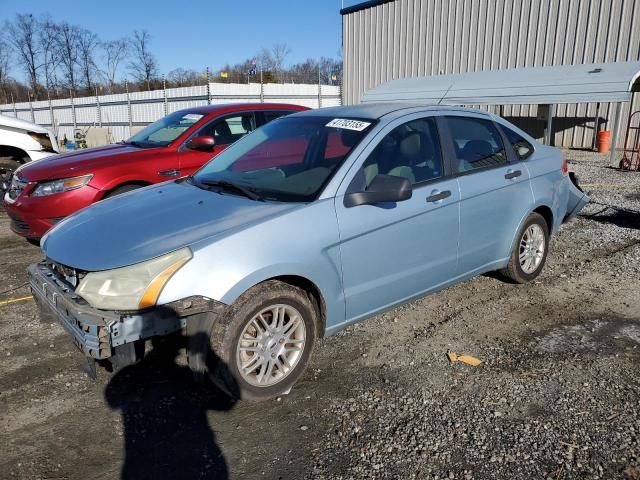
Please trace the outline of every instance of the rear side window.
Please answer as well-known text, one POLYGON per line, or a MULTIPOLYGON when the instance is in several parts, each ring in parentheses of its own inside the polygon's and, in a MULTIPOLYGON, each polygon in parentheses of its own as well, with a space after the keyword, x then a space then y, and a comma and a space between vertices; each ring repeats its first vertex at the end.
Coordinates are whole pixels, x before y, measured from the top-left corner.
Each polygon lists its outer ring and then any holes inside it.
POLYGON ((457 171, 464 172, 482 168, 500 166, 508 163, 505 149, 499 132, 491 121, 468 117, 445 117, 454 145, 456 155, 457 171))
POLYGON ((532 145, 518 133, 501 124, 501 127, 513 149, 518 159, 523 160, 529 157, 533 153, 534 149, 532 145))

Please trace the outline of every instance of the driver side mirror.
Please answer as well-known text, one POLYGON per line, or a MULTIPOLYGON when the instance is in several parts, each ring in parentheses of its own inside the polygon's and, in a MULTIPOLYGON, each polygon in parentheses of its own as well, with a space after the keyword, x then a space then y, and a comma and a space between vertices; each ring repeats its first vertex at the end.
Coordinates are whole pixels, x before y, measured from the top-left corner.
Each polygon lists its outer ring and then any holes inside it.
POLYGON ((369 185, 364 191, 345 194, 344 201, 344 205, 348 208, 360 205, 370 205, 388 202, 398 202, 410 199, 412 196, 412 189, 411 184, 407 178, 390 175, 378 174, 373 179, 369 185))
POLYGON ((215 146, 215 140, 213 136, 194 136, 186 145, 186 147, 192 150, 203 151, 212 151, 215 146))

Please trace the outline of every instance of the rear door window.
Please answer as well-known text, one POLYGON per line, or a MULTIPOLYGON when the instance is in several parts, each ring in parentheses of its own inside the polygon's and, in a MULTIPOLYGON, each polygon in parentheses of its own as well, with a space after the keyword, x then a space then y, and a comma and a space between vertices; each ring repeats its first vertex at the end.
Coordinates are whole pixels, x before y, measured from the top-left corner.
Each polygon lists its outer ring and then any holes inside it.
POLYGON ((523 160, 531 156, 534 150, 533 145, 524 138, 518 133, 514 131, 503 125, 500 125, 504 133, 512 147, 516 155, 519 160, 523 160))
POLYGON ((501 136, 493 122, 479 118, 454 116, 445 118, 452 139, 456 157, 456 167, 458 172, 465 172, 485 168, 500 166, 509 163, 501 136))

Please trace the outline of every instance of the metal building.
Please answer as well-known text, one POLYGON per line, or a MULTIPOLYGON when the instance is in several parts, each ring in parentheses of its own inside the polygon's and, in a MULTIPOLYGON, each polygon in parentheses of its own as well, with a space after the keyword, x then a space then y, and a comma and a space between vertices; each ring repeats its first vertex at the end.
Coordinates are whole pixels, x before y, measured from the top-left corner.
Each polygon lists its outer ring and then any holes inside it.
MULTIPOLYGON (((389 80, 406 77, 537 66, 600 63, 640 59, 640 0, 373 0, 343 9, 343 49, 344 71, 343 92, 344 104, 358 103, 367 90, 389 80)), ((612 129, 615 109, 608 103, 558 104, 553 129, 554 145, 591 148, 594 143, 596 122, 600 128, 612 129)), ((538 138, 542 138, 545 122, 537 119, 537 107, 533 105, 507 105, 490 107, 538 138)), ((633 110, 640 110, 640 94, 635 94, 631 103, 626 105, 621 115, 625 126, 630 105, 633 110)), ((624 135, 623 127, 618 136, 618 145, 624 135)))

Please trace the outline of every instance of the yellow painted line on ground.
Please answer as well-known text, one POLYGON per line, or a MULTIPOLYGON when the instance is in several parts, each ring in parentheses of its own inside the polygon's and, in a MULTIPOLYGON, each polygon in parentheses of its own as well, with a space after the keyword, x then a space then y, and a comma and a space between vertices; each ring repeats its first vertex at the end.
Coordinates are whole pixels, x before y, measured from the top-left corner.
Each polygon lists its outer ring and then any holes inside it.
POLYGON ((32 294, 28 296, 18 298, 10 299, 9 300, 0 302, 0 306, 2 306, 10 304, 33 299, 33 298, 32 294))

